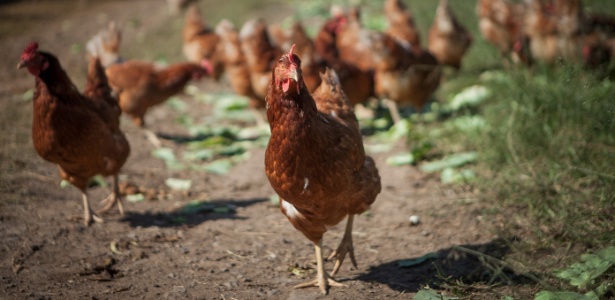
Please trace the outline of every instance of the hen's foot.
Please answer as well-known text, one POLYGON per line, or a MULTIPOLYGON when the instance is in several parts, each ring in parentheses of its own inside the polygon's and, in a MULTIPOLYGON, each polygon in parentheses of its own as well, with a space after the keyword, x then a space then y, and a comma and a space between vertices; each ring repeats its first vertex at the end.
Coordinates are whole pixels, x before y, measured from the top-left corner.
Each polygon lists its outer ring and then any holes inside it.
POLYGON ((74 215, 67 218, 68 222, 76 222, 82 220, 84 225, 87 226, 91 225, 93 223, 104 223, 104 219, 102 218, 92 211, 89 214, 85 213, 82 215, 74 215))
POLYGON ((110 210, 117 204, 121 216, 125 215, 124 214, 124 210, 122 202, 122 200, 119 194, 115 192, 113 192, 106 198, 101 201, 101 203, 105 206, 101 209, 97 211, 99 212, 96 213, 102 214, 107 212, 110 210))
POLYGON ((83 201, 84 211, 83 217, 85 226, 89 226, 91 223, 96 222, 102 223, 105 221, 95 213, 94 212, 91 207, 88 200, 88 197, 85 191, 83 191, 82 194, 83 201))
POLYGON ((317 265, 317 275, 316 280, 305 282, 307 283, 300 284, 294 287, 295 288, 313 287, 315 286, 319 287, 322 293, 326 295, 328 293, 329 287, 333 286, 338 287, 344 287, 344 285, 335 281, 336 280, 331 279, 325 270, 324 265, 322 253, 322 239, 314 244, 315 248, 315 253, 317 265))
POLYGON ((160 148, 162 145, 162 143, 156 134, 156 133, 153 132, 147 129, 144 129, 144 132, 148 141, 153 144, 155 148, 160 148))
POLYGON ((354 253, 354 249, 352 239, 352 231, 353 215, 349 215, 344 236, 338 247, 327 259, 328 261, 335 257, 335 263, 333 271, 331 272, 331 276, 334 276, 339 270, 343 261, 344 261, 346 255, 348 254, 353 265, 356 270, 358 268, 354 253))
POLYGON ((320 289, 323 294, 327 294, 329 287, 345 287, 345 285, 338 282, 326 276, 320 277, 319 275, 319 278, 294 286, 293 288, 320 287, 320 289))
POLYGON ((124 215, 124 211, 120 194, 119 187, 119 178, 117 174, 116 173, 113 177, 113 192, 106 198, 101 201, 102 204, 103 202, 104 207, 97 212, 101 214, 106 212, 113 208, 117 203, 119 211, 122 216, 124 215))

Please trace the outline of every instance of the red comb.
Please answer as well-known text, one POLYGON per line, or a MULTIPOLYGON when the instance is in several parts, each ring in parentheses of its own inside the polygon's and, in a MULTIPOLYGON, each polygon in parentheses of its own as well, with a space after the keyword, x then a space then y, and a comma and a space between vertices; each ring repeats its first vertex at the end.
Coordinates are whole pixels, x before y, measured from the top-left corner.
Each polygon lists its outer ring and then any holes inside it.
POLYGON ((26 53, 30 54, 37 50, 38 48, 38 43, 33 41, 34 42, 29 43, 26 47, 23 52, 26 53))
POLYGON ((291 63, 295 63, 293 57, 293 51, 295 47, 295 45, 294 43, 291 47, 291 49, 289 51, 289 59, 291 63))

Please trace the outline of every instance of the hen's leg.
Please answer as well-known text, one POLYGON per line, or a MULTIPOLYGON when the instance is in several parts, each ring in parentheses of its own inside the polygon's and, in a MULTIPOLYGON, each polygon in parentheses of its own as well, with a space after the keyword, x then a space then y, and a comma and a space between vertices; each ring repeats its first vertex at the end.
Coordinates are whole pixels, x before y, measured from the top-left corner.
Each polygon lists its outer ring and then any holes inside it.
POLYGON ((394 122, 394 124, 399 124, 399 123, 401 120, 400 114, 396 104, 395 101, 394 101, 390 99, 386 99, 385 101, 388 109, 389 109, 391 116, 394 122))
POLYGON ((352 228, 354 215, 350 214, 348 217, 345 232, 343 238, 338 247, 329 257, 327 260, 329 260, 335 257, 335 265, 333 271, 331 272, 331 276, 334 276, 339 270, 343 261, 345 258, 346 254, 349 254, 352 263, 356 270, 357 265, 354 253, 352 238, 352 228))
POLYGON ((113 175, 113 185, 114 191, 105 199, 101 202, 105 203, 103 208, 97 212, 101 214, 107 212, 117 204, 118 206, 119 211, 122 216, 124 215, 124 211, 122 201, 119 190, 119 183, 118 174, 113 175))
POLYGON ((83 203, 84 207, 84 224, 85 226, 89 226, 92 222, 92 221, 101 223, 105 221, 95 213, 92 209, 88 200, 87 194, 86 192, 82 192, 83 203))
POLYGON ((162 144, 160 140, 155 133, 145 128, 143 128, 144 134, 145 132, 146 138, 155 146, 153 147, 159 148, 163 145, 162 144))
POLYGON ((322 240, 315 244, 315 249, 317 264, 317 279, 303 283, 295 286, 294 288, 314 287, 315 286, 319 287, 323 294, 327 294, 330 286, 342 287, 346 286, 330 278, 326 272, 324 268, 324 262, 322 254, 322 240))

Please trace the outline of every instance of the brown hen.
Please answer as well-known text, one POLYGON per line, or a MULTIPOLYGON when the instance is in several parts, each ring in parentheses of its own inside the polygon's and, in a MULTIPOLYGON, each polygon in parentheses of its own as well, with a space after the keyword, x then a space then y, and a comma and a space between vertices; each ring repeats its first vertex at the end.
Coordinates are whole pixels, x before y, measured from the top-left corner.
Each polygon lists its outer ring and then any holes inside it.
POLYGON ((218 45, 220 38, 218 34, 203 21, 199 8, 196 4, 191 4, 186 11, 185 22, 182 33, 183 39, 183 52, 188 61, 194 63, 199 63, 205 59, 209 61, 212 67, 211 77, 218 80, 223 72, 223 65, 219 58, 218 45))
POLYGON ((355 9, 351 13, 350 18, 347 18, 342 9, 335 6, 331 8, 333 17, 325 22, 315 38, 314 43, 316 51, 325 64, 336 71, 344 91, 351 105, 353 106, 360 103, 365 103, 368 99, 374 95, 374 86, 373 69, 371 50, 372 46, 368 38, 372 33, 361 26, 359 19, 359 11, 355 9))
POLYGON ((114 179, 114 191, 106 200, 102 213, 117 204, 123 215, 123 209, 118 189, 118 172, 125 162, 130 152, 129 145, 124 135, 119 129, 119 111, 116 101, 112 98, 100 62, 97 58, 92 58, 89 65, 87 84, 84 93, 80 94, 61 66, 58 59, 49 52, 38 51, 38 43, 30 43, 22 53, 19 68, 26 67, 36 80, 34 100, 32 135, 34 147, 42 158, 58 165, 61 177, 69 182, 81 191, 84 205, 84 225, 88 225, 93 221, 100 222, 104 220, 94 213, 89 203, 86 189, 90 178, 98 174, 105 176, 113 175, 114 179))
POLYGON ((483 38, 495 46, 499 51, 503 57, 507 58, 511 57, 515 63, 520 60, 513 51, 515 47, 520 48, 524 38, 523 33, 523 26, 524 6, 520 4, 516 4, 508 0, 478 0, 476 8, 476 12, 479 19, 479 28, 483 38))
POLYGON ((223 18, 216 27, 216 32, 221 37, 219 45, 222 53, 220 57, 224 65, 224 69, 227 77, 234 92, 239 95, 249 98, 249 107, 255 118, 257 124, 262 125, 266 124, 265 118, 260 110, 265 108, 265 103, 264 99, 256 94, 252 86, 250 71, 246 58, 241 48, 241 44, 238 33, 235 27, 230 21, 223 18))
MULTIPOLYGON (((327 93, 316 93, 314 98, 310 94, 302 78, 301 63, 299 57, 293 54, 292 47, 290 52, 281 57, 274 68, 267 97, 267 114, 272 134, 265 154, 265 170, 272 187, 280 197, 280 208, 295 228, 303 233, 308 239, 314 243, 318 274, 316 280, 301 284, 295 287, 318 286, 323 293, 327 293, 330 286, 341 286, 325 272, 322 251, 322 238, 328 227, 339 223, 348 215, 348 220, 344 236, 338 248, 331 256, 337 258, 332 274, 336 274, 347 253, 355 266, 351 234, 354 214, 364 213, 374 201, 381 188, 379 175, 373 159, 365 154, 360 133, 351 122, 356 120, 353 114, 347 114, 349 107, 346 99, 339 88, 339 82, 331 81, 336 87, 327 92, 337 91, 336 100, 327 93)), ((323 84, 329 84, 329 80, 323 80, 323 84)))
MULTIPOLYGON (((171 65, 162 69, 158 69, 154 64, 147 62, 132 60, 117 64, 112 65, 105 69, 111 88, 118 95, 120 108, 124 112, 131 117, 135 125, 143 129, 145 126, 144 116, 149 108, 165 101, 170 97, 183 91, 188 82, 194 79, 197 80, 211 73, 211 66, 205 59, 202 64, 188 63, 180 63, 171 65)), ((155 146, 160 147, 160 142, 151 131, 145 130, 148 137, 155 146)))
POLYGON ((440 1, 433 24, 430 29, 429 33, 428 46, 429 51, 435 56, 440 63, 451 66, 457 69, 461 68, 461 62, 467 50, 470 46, 472 42, 472 34, 457 20, 448 4, 448 0, 440 0, 440 1))
POLYGON ((386 33, 397 41, 401 45, 408 50, 416 51, 420 51, 421 48, 419 31, 415 24, 413 16, 401 0, 386 0, 384 8, 385 13, 388 23, 388 25, 386 33))

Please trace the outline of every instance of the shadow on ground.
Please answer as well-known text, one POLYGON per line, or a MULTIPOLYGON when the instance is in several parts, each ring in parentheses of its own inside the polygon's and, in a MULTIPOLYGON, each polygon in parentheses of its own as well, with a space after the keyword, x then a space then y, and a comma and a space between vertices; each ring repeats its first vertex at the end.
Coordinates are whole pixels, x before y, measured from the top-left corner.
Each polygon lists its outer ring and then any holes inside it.
POLYGON ((243 200, 231 199, 217 199, 209 201, 197 201, 188 203, 176 210, 171 212, 150 212, 140 213, 128 212, 119 222, 128 222, 131 227, 150 227, 155 226, 163 228, 168 227, 195 226, 208 221, 223 219, 243 220, 246 217, 240 217, 236 215, 236 208, 241 207, 246 207, 269 200, 265 198, 252 198, 243 200))
POLYGON ((465 284, 482 283, 488 284, 517 285, 532 283, 530 279, 522 274, 515 274, 511 269, 504 267, 500 260, 510 251, 508 244, 504 239, 497 239, 489 243, 477 245, 466 245, 456 246, 430 253, 420 257, 396 260, 372 267, 367 273, 357 276, 357 280, 382 283, 397 291, 415 293, 425 286, 438 287, 441 283, 458 281, 465 284))

